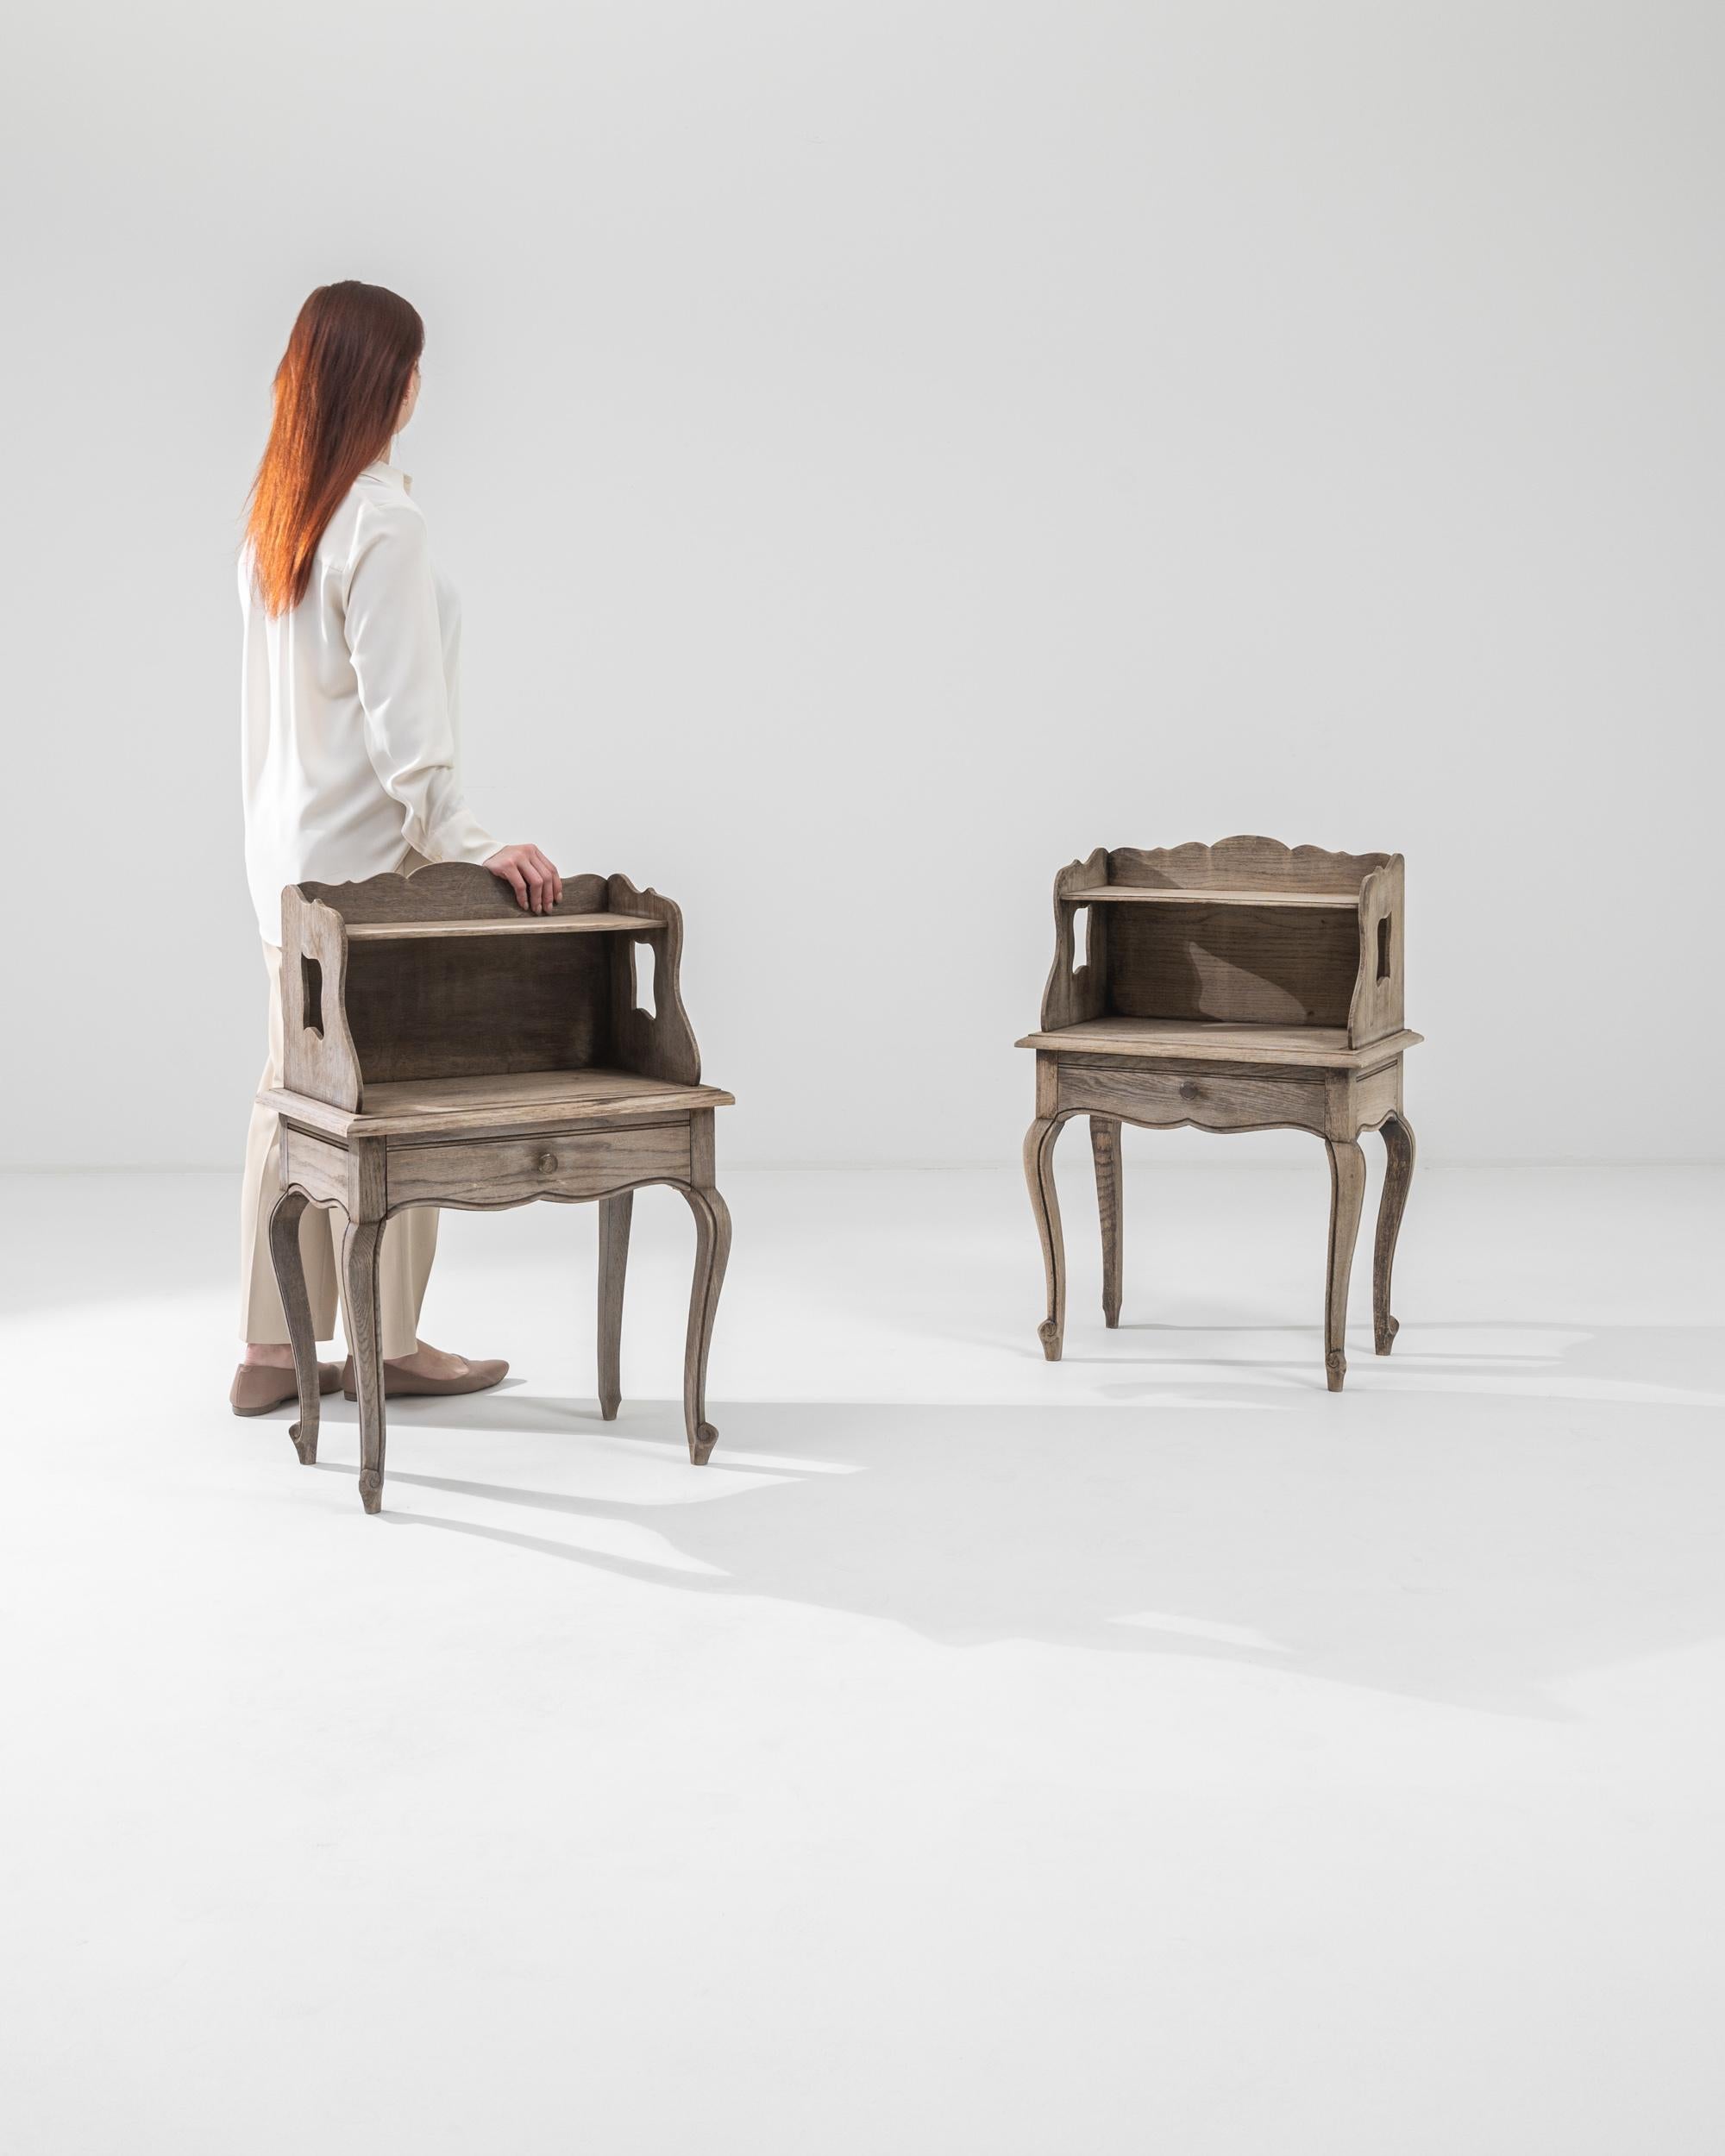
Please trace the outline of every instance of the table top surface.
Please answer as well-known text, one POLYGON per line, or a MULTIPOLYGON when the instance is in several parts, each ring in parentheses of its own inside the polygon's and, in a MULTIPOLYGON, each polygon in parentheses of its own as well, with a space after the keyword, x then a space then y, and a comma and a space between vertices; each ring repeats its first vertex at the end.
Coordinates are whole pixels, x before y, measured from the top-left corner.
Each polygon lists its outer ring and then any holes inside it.
POLYGON ((1346 1029, 1240 1025, 1109 1016, 1025 1037, 1016 1045, 1046 1051, 1207 1062, 1248 1062, 1360 1069, 1377 1068, 1424 1038, 1404 1028, 1364 1047, 1351 1047, 1346 1029))
POLYGON ((347 1110, 284 1088, 267 1089, 257 1099, 297 1125, 338 1138, 442 1137, 482 1132, 501 1138, 588 1121, 662 1117, 734 1104, 734 1096, 710 1085, 682 1085, 608 1068, 373 1083, 365 1086, 361 1110, 347 1110))

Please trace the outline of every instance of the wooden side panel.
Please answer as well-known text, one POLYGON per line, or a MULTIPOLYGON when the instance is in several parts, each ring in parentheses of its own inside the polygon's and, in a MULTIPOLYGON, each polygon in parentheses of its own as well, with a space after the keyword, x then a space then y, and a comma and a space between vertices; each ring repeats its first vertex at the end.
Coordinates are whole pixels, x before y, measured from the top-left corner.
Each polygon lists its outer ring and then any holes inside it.
POLYGON ((1358 920, 1350 911, 1194 906, 1111 907, 1108 934, 1107 1011, 1121 1017, 1341 1028, 1346 1025, 1360 963, 1358 920))
POLYGON ((1195 842, 1165 849, 1116 849, 1107 855, 1107 876, 1096 880, 1142 887, 1172 888, 1291 889, 1317 891, 1342 891, 1359 888, 1368 873, 1384 865, 1390 857, 1380 852, 1358 856, 1305 845, 1292 848, 1265 837, 1240 835, 1208 844, 1195 842))
POLYGON ((1405 865, 1399 854, 1367 878, 1361 890, 1358 914, 1358 968, 1348 1018, 1351 1042, 1362 1047, 1400 1031, 1404 1025, 1404 961, 1405 865))
POLYGON ((349 1159, 347 1147, 284 1122, 279 1131, 280 1174, 283 1186, 297 1185, 317 1203, 346 1206, 349 1182, 349 1159))
POLYGON ((1056 954, 1044 991, 1040 1024, 1044 1031, 1101 1017, 1107 1009, 1107 984, 1112 908, 1094 906, 1087 908, 1087 963, 1075 971, 1075 917, 1077 910, 1070 893, 1107 881, 1107 849, 1097 849, 1087 858, 1072 862, 1056 876, 1053 896, 1056 931, 1056 954))
POLYGON ((653 1014, 638 1008, 637 1002, 637 938, 606 937, 610 968, 607 1006, 612 1048, 607 1060, 618 1068, 681 1085, 699 1082, 700 1055, 680 992, 682 926, 680 907, 652 889, 639 891, 627 877, 614 874, 608 881, 605 904, 612 912, 650 915, 662 924, 647 941, 654 953, 653 1014))
POLYGON ((1400 1113, 1402 1097, 1402 1063, 1399 1056, 1393 1062, 1374 1071, 1353 1077, 1346 1100, 1352 1125, 1340 1134, 1354 1138, 1362 1130, 1379 1127, 1388 1117, 1400 1113))
POLYGON ((283 892, 281 987, 284 1044, 284 1082, 286 1089, 348 1111, 358 1108, 361 1096, 361 1066, 346 1017, 348 944, 344 924, 336 911, 303 896, 300 888, 290 886, 283 892))
POLYGON ((347 1017, 366 1083, 582 1069, 611 1063, 612 947, 625 943, 622 937, 505 937, 348 943, 347 1017))

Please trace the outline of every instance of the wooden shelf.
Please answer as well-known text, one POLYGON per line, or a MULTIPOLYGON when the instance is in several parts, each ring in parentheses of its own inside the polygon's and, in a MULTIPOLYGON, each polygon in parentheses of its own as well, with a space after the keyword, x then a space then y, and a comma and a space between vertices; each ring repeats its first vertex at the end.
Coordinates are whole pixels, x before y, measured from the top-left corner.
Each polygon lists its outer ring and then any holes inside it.
POLYGON ((585 1119, 649 1117, 733 1104, 733 1096, 714 1087, 682 1085, 609 1068, 481 1076, 375 1082, 366 1085, 362 1109, 357 1112, 280 1089, 260 1094, 260 1100, 296 1125, 342 1138, 454 1136, 480 1129, 542 1130, 585 1119))
POLYGON ((1018 1046, 1074 1053, 1166 1058, 1174 1060, 1241 1062, 1346 1069, 1371 1069, 1419 1043, 1423 1037, 1404 1029, 1362 1048, 1351 1047, 1346 1028, 1294 1027, 1106 1017, 1025 1037, 1018 1046))
POLYGON ((1062 895, 1073 905, 1121 903, 1222 906, 1286 907, 1356 911, 1359 901, 1359 892, 1319 892, 1287 888, 1261 890, 1182 888, 1111 885, 1069 891, 1062 895))
POLYGON ((584 933, 651 933, 662 928, 665 923, 656 917, 612 912, 590 912, 565 914, 499 916, 480 919, 399 920, 348 924, 347 934, 350 941, 417 939, 524 934, 584 933))

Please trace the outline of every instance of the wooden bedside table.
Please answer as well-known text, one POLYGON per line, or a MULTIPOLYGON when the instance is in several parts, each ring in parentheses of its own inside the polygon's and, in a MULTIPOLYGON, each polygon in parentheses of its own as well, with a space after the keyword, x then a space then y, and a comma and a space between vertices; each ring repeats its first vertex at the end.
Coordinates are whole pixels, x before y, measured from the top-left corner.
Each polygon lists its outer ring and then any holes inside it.
POLYGON ((620 1406, 619 1341, 633 1191, 659 1182, 681 1190, 696 1219, 697 1247, 685 1357, 684 1403, 690 1459, 705 1464, 718 1437, 704 1409, 708 1351, 731 1236, 729 1213, 715 1185, 713 1112, 733 1096, 700 1082, 699 1054, 678 991, 682 920, 676 905, 618 876, 571 875, 555 913, 530 916, 483 866, 440 864, 357 883, 290 887, 283 892, 284 1087, 259 1096, 279 1114, 282 1194, 270 1217, 271 1254, 288 1322, 300 1398, 292 1438, 302 1463, 316 1461, 319 1412, 316 1346, 298 1244, 299 1217, 308 1204, 339 1209, 346 1217, 340 1263, 361 1413, 361 1498, 368 1514, 380 1510, 384 1478, 385 1410, 377 1295, 379 1254, 386 1221, 413 1205, 495 1210, 542 1200, 599 1204, 599 1398, 606 1420, 620 1406))
POLYGON ((1038 1331, 1048 1360, 1060 1359, 1064 1329, 1065 1257, 1051 1156, 1062 1126, 1076 1113, 1088 1114, 1102 1232, 1104 1322, 1119 1324, 1122 1264, 1121 1124, 1231 1131, 1290 1127, 1311 1131, 1326 1144, 1333 1181, 1325 1307, 1325 1359, 1329 1390, 1343 1388, 1347 1289, 1366 1180, 1360 1132, 1381 1131, 1388 1162, 1377 1228, 1373 1282, 1376 1352, 1389 1354, 1398 1326, 1389 1308, 1393 1257, 1414 1161, 1414 1137, 1402 1110, 1402 1054, 1423 1037, 1403 1027, 1403 859, 1398 855, 1354 856, 1245 836, 1167 849, 1100 849, 1060 872, 1054 887, 1057 952, 1044 997, 1040 1030, 1017 1044, 1036 1050, 1036 1118, 1025 1139, 1024 1163, 1044 1257, 1048 1313, 1038 1331))

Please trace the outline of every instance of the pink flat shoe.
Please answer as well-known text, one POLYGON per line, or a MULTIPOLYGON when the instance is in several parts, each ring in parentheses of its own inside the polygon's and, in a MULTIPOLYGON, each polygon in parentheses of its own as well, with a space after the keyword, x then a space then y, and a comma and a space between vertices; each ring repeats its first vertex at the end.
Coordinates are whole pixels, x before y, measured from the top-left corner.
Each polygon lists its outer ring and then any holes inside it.
MULTIPOLYGON (((441 1380, 404 1371, 386 1360, 384 1365, 385 1398, 422 1396, 438 1397, 461 1395, 490 1388, 499 1383, 511 1367, 505 1359, 470 1362, 465 1374, 441 1380)), ((345 1399, 357 1400, 354 1361, 350 1356, 341 1370, 342 1388, 345 1399)))
MULTIPOLYGON (((297 1401, 298 1389, 294 1371, 267 1366, 242 1364, 238 1369, 229 1395, 231 1409, 236 1416, 251 1417, 264 1414, 277 1407, 297 1401)), ((329 1395, 338 1389, 342 1374, 339 1366, 332 1363, 319 1363, 319 1394, 329 1395)))

